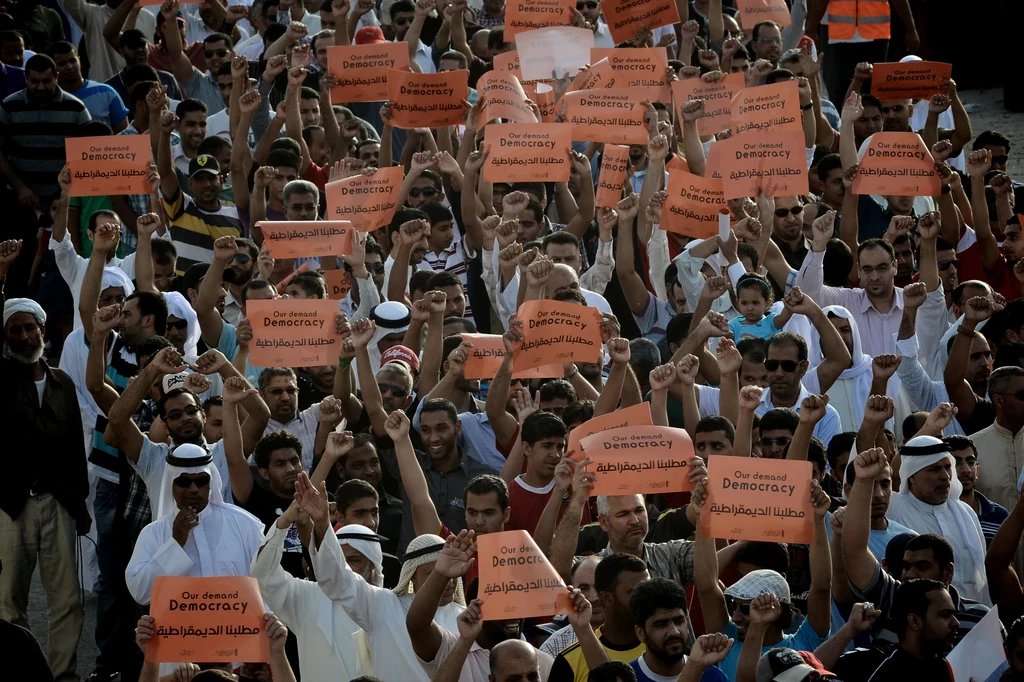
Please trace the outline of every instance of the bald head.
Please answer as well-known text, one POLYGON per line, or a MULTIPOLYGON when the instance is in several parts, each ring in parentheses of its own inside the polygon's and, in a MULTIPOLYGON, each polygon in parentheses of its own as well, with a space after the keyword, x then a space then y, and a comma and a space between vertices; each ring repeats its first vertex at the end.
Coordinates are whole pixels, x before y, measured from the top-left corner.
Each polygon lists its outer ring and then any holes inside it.
POLYGON ((569 288, 579 289, 579 279, 578 275, 573 268, 563 262, 555 265, 551 275, 548 281, 547 288, 549 295, 553 295, 561 290, 569 288))
POLYGON ((527 642, 516 639, 510 639, 502 642, 490 649, 489 661, 490 669, 489 682, 540 682, 539 660, 536 649, 527 642))

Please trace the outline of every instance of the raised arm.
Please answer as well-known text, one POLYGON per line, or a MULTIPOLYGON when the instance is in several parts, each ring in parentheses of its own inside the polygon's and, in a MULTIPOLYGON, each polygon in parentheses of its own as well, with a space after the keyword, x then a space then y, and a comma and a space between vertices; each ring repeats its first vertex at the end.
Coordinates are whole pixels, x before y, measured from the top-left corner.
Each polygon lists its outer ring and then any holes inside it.
POLYGON ((93 331, 89 346, 86 369, 86 387, 101 410, 106 414, 120 396, 117 392, 105 379, 106 363, 106 340, 112 330, 118 325, 120 313, 117 305, 105 307, 97 311, 93 318, 93 331))
POLYGON ((827 637, 830 629, 831 613, 831 558, 828 541, 825 519, 831 500, 815 481, 810 492, 814 510, 813 540, 809 552, 809 559, 811 578, 807 602, 807 619, 814 630, 822 638, 827 637))
POLYGON ((427 483, 423 471, 418 462, 409 436, 410 422, 403 410, 395 410, 386 420, 384 426, 388 436, 395 442, 395 452, 403 487, 410 501, 413 517, 414 528, 416 535, 440 533, 441 522, 431 499, 427 483))
POLYGON ((618 406, 624 380, 629 368, 630 351, 629 340, 619 337, 608 339, 606 344, 611 360, 611 367, 608 378, 595 404, 594 417, 614 412, 618 406))
POLYGON ((108 425, 103 437, 106 443, 123 451, 132 462, 138 462, 143 442, 143 436, 138 427, 131 418, 148 395, 153 384, 165 375, 185 371, 184 361, 174 349, 169 347, 161 350, 127 387, 108 412, 108 425))
POLYGON ((967 158, 967 168, 971 181, 972 190, 971 195, 971 204, 974 221, 973 225, 981 252, 983 264, 987 273, 993 273, 1005 263, 1000 251, 997 240, 991 229, 989 212, 985 189, 985 177, 991 167, 991 154, 986 148, 972 152, 967 158))
POLYGON ((639 197, 632 193, 617 204, 617 210, 601 207, 598 212, 598 223, 603 224, 617 222, 618 226, 616 246, 615 271, 628 306, 634 316, 642 316, 654 302, 642 278, 635 270, 634 253, 634 230, 635 220, 639 207, 639 197))
POLYGON ((1014 559, 1024 533, 1024 497, 1020 497, 1006 519, 1002 522, 989 547, 985 559, 985 566, 993 603, 998 605, 1000 613, 1004 614, 1004 620, 1012 620, 1019 611, 1022 591, 1020 581, 1013 567, 1014 559))
POLYGON ((161 7, 160 11, 165 21, 165 26, 173 28, 164 31, 163 38, 169 57, 172 73, 183 90, 188 81, 193 77, 194 67, 184 51, 183 39, 179 31, 173 29, 177 27, 177 19, 179 11, 179 0, 166 0, 161 7))
POLYGON ((253 475, 243 453, 241 429, 238 412, 238 403, 257 392, 243 377, 233 377, 224 382, 223 391, 223 437, 225 449, 225 456, 228 465, 232 494, 236 504, 243 506, 247 503, 254 484, 253 475))
POLYGON ((103 272, 107 262, 107 254, 111 253, 116 249, 120 235, 120 227, 110 224, 97 224, 94 231, 93 250, 83 280, 80 294, 78 314, 81 316, 85 337, 92 338, 93 332, 92 328, 93 316, 97 310, 102 287, 103 272))
POLYGON ((466 573, 476 560, 475 555, 476 545, 472 543, 476 535, 471 531, 462 530, 457 536, 449 536, 430 574, 417 591, 406 617, 406 628, 409 633, 414 653, 421 661, 433 661, 436 657, 442 642, 440 627, 434 620, 442 596, 450 581, 458 579, 466 573))
POLYGON ((871 518, 871 502, 875 479, 884 473, 888 464, 888 460, 880 448, 872 448, 857 455, 850 464, 855 470, 856 477, 848 498, 843 526, 842 547, 844 560, 851 585, 862 593, 869 588, 876 569, 877 560, 868 548, 871 518))
POLYGON ((574 151, 570 151, 570 167, 578 173, 580 186, 579 195, 578 210, 566 226, 565 230, 578 238, 582 237, 594 219, 595 211, 595 192, 590 161, 583 155, 574 151))
MULTIPOLYGON (((123 28, 134 28, 136 19, 141 8, 138 3, 138 0, 126 0, 114 8, 103 28, 103 37, 111 48, 116 51, 120 49, 120 37, 123 28), (126 26, 126 21, 131 14, 133 19, 130 26, 126 26)), ((65 3, 66 8, 69 3, 65 3)))
POLYGON ((810 442, 816 425, 826 414, 829 397, 826 392, 821 395, 809 395, 802 400, 799 407, 799 422, 787 452, 786 459, 802 461, 807 461, 810 442))
POLYGON ((851 354, 841 336, 827 316, 812 298, 800 291, 799 287, 794 287, 787 294, 784 300, 786 306, 792 313, 805 315, 818 333, 824 360, 816 368, 819 384, 819 390, 824 393, 833 385, 845 369, 851 366, 851 354))
POLYGON ((308 148, 302 135, 302 124, 300 114, 300 91, 307 74, 305 67, 292 67, 288 73, 288 84, 286 94, 286 120, 285 127, 287 136, 298 144, 301 157, 299 175, 305 174, 311 161, 308 148))
POLYGON ((756 410, 759 406, 764 391, 760 386, 750 385, 739 389, 739 413, 735 428, 735 440, 733 450, 734 456, 743 457, 748 457, 752 456, 753 420, 756 410))
POLYGON ((222 291, 223 274, 227 263, 238 251, 234 236, 224 236, 217 239, 214 243, 214 258, 200 286, 195 305, 195 309, 200 325, 203 340, 210 348, 216 348, 219 344, 224 323, 216 306, 217 300, 222 291))
POLYGON ((398 234, 400 240, 396 249, 393 245, 391 254, 395 261, 392 267, 388 282, 387 299, 391 301, 405 301, 409 283, 409 270, 412 247, 418 243, 430 234, 430 225, 425 219, 414 219, 401 225, 398 234))
POLYGON ((557 527, 554 537, 551 542, 551 551, 549 557, 552 565, 566 583, 569 583, 573 560, 578 542, 580 525, 584 508, 588 501, 588 497, 596 479, 595 474, 586 470, 592 462, 589 458, 576 463, 572 483, 572 497, 557 527))
MULTIPOLYGON (((694 583, 704 614, 706 630, 710 633, 720 632, 730 623, 730 616, 718 576, 718 559, 714 539, 703 535, 698 522, 694 552, 694 583)), ((703 512, 703 504, 697 509, 703 512)))
POLYGON ((234 133, 233 140, 239 142, 232 145, 230 164, 230 173, 232 181, 233 198, 239 211, 248 211, 250 207, 250 195, 248 189, 248 177, 253 161, 252 154, 248 144, 248 134, 257 109, 261 106, 261 96, 257 90, 251 90, 239 97, 238 106, 232 108, 232 119, 237 115, 237 124, 233 129, 234 133))
POLYGON ((706 175, 706 160, 696 121, 704 115, 704 102, 700 100, 691 100, 682 105, 680 112, 682 118, 684 153, 688 167, 693 174, 702 176, 706 175))
POLYGON ((423 351, 418 391, 421 395, 432 392, 438 383, 440 370, 443 363, 443 323, 446 304, 446 294, 441 291, 431 291, 425 293, 421 300, 427 306, 429 313, 428 326, 426 340, 426 347, 423 351))
POLYGON ((979 399, 966 379, 966 368, 968 364, 973 343, 977 333, 977 326, 993 314, 993 303, 986 297, 980 296, 969 299, 964 307, 964 320, 958 330, 952 345, 946 365, 943 371, 944 382, 950 399, 958 409, 960 419, 968 419, 972 414, 979 399))
POLYGON ((739 397, 740 388, 739 379, 742 362, 742 357, 731 338, 721 338, 716 351, 716 359, 720 374, 719 407, 719 414, 734 424, 738 424, 740 412, 739 397))
POLYGON ((515 434, 518 427, 518 421, 506 411, 510 391, 513 369, 513 350, 522 343, 522 323, 513 315, 509 322, 509 328, 503 336, 503 341, 505 353, 503 360, 489 386, 485 407, 487 416, 495 435, 495 441, 503 446, 510 443, 515 434))

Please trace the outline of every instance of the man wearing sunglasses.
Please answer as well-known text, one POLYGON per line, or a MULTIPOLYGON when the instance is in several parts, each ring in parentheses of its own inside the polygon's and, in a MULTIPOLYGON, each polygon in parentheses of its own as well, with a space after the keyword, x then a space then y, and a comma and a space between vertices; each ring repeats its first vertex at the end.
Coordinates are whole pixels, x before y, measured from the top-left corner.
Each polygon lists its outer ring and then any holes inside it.
MULTIPOLYGON (((212 115, 225 108, 224 101, 216 81, 216 76, 222 64, 231 62, 233 42, 230 36, 224 33, 212 32, 203 37, 203 47, 207 69, 205 73, 194 66, 184 51, 187 40, 177 31, 164 30, 164 39, 170 59, 171 72, 175 77, 185 97, 197 99, 206 103, 212 115)), ((160 12, 166 23, 176 22, 178 18, 178 0, 167 0, 160 8, 160 12)), ((207 2, 203 6, 219 5, 219 1, 207 2)), ((193 18, 186 30, 194 23, 199 23, 193 18)), ((223 13, 223 5, 219 8, 223 13)))
POLYGON ((150 604, 154 579, 162 575, 205 577, 226 576, 249 576, 251 563, 263 541, 263 524, 253 514, 223 500, 220 474, 211 454, 198 445, 184 444, 167 453, 165 465, 159 486, 151 489, 154 498, 158 499, 156 519, 142 530, 125 573, 125 580, 132 595, 140 605, 150 604))

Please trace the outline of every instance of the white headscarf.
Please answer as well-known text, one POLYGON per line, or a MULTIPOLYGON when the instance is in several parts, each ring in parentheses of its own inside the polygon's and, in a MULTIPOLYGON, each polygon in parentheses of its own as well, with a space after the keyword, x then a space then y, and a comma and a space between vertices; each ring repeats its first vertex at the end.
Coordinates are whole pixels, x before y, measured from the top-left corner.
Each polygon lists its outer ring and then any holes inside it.
POLYGON ((963 488, 955 473, 956 462, 942 441, 932 436, 917 436, 906 443, 900 451, 901 458, 900 477, 903 483, 898 493, 891 498, 890 515, 893 519, 917 532, 924 532, 937 521, 943 535, 954 548, 956 581, 961 583, 974 591, 967 598, 976 599, 976 595, 988 595, 984 564, 986 549, 984 539, 977 526, 977 516, 971 507, 959 499, 963 488), (921 470, 947 459, 953 468, 947 501, 939 505, 933 505, 920 501, 910 492, 909 478, 921 470), (912 454, 915 448, 920 448, 924 454, 912 454))
MULTIPOLYGON (((413 575, 420 566, 436 561, 445 545, 445 540, 434 534, 424 534, 413 539, 406 548, 404 559, 399 580, 393 591, 400 596, 413 593, 414 589, 412 581, 413 575)), ((456 582, 455 602, 462 605, 466 605, 461 577, 456 582)))
POLYGON ((186 443, 173 448, 168 453, 165 466, 158 493, 157 510, 156 518, 159 519, 169 515, 175 515, 178 511, 173 495, 173 481, 182 474, 196 474, 207 473, 211 475, 209 505, 225 506, 222 494, 222 482, 218 470, 212 463, 212 455, 199 445, 186 443))
MULTIPOLYGON (((384 337, 394 333, 403 332, 408 330, 412 312, 406 304, 396 301, 385 301, 374 307, 370 314, 370 319, 376 323, 376 330, 373 337, 367 345, 367 351, 370 359, 371 369, 374 374, 381 368, 381 353, 377 345, 384 337)), ((359 387, 358 373, 356 373, 357 381, 359 387)))
POLYGON ((39 324, 45 324, 47 317, 45 312, 41 306, 35 301, 29 298, 12 298, 5 301, 3 311, 3 324, 5 327, 10 317, 17 313, 29 313, 33 315, 39 324))
POLYGON ((124 297, 130 296, 134 292, 135 288, 130 279, 120 268, 112 266, 106 266, 103 271, 101 291, 108 288, 115 287, 122 288, 124 297))
MULTIPOLYGON (((371 561, 375 569, 372 585, 383 588, 383 555, 380 536, 368 528, 358 524, 349 524, 339 529, 335 534, 341 546, 349 545, 358 551, 371 561)), ((317 618, 317 625, 327 642, 334 648, 334 637, 333 602, 329 599, 320 599, 318 603, 317 618)))
POLYGON ((187 336, 184 346, 184 356, 196 356, 201 333, 196 313, 183 295, 177 292, 164 292, 164 297, 167 303, 169 315, 186 320, 187 324, 187 336))
MULTIPOLYGON (((848 380, 851 391, 851 403, 849 407, 853 418, 852 426, 859 426, 863 420, 864 408, 870 392, 873 375, 872 370, 872 357, 863 353, 861 337, 856 319, 844 306, 835 305, 823 308, 826 317, 830 314, 848 321, 850 325, 853 339, 852 366, 843 371, 838 380, 848 380)), ((820 337, 816 329, 812 329, 811 346, 820 347, 820 337)), ((897 391, 890 394, 895 396, 897 391)), ((850 423, 843 426, 850 427, 850 423)))

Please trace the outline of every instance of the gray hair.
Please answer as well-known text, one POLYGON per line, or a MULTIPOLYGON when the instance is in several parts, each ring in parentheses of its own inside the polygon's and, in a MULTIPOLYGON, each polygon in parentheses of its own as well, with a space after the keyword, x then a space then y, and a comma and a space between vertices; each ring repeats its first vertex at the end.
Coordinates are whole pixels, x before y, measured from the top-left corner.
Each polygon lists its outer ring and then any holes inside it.
POLYGON ((780 68, 787 64, 799 62, 802 52, 799 48, 794 48, 783 53, 779 58, 778 63, 780 68))
POLYGON ((319 204, 319 191, 316 185, 306 180, 299 179, 288 182, 283 189, 283 203, 287 204, 290 198, 296 194, 312 194, 315 198, 315 202, 319 204))
MULTIPOLYGON (((603 495, 601 496, 597 496, 596 503, 597 504, 598 516, 606 518, 610 515, 611 510, 611 506, 610 502, 611 496, 603 495)), ((615 496, 618 497, 631 497, 635 498, 638 496, 643 504, 643 496, 639 494, 629 495, 615 496)))
POLYGON ((411 384, 412 384, 414 380, 411 372, 403 363, 395 362, 388 362, 380 367, 377 374, 384 373, 388 373, 401 376, 411 384))
POLYGON ((1024 368, 1016 366, 1004 366, 993 371, 989 379, 988 387, 990 396, 1006 392, 1011 381, 1017 377, 1024 377, 1024 368))
POLYGON ((261 391, 266 389, 272 379, 279 376, 285 376, 297 381, 297 376, 293 369, 289 367, 269 367, 262 370, 258 378, 258 387, 261 391))
POLYGON ((661 362, 661 355, 656 344, 648 339, 644 338, 638 338, 630 341, 630 359, 629 364, 645 375, 657 367, 661 362))

